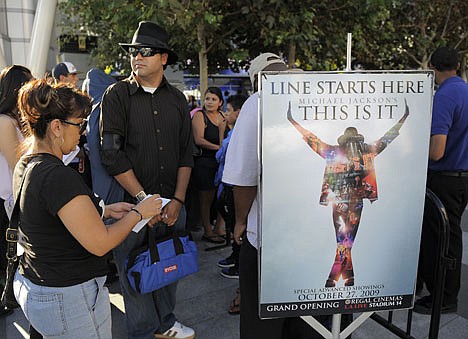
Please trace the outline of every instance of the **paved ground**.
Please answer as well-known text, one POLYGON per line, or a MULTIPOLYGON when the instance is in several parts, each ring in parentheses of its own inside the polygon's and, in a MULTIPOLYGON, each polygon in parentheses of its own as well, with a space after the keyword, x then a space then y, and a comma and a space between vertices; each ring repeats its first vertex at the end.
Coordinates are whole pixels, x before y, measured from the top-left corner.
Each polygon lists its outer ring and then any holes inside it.
MULTIPOLYGON (((176 314, 181 322, 196 329, 196 339, 239 339, 239 317, 227 314, 228 303, 234 298, 238 280, 222 278, 215 263, 230 254, 230 248, 225 248, 207 253, 203 249, 209 246, 205 243, 197 240, 200 256, 200 272, 183 280, 179 283, 178 294, 178 303, 176 309, 176 314)), ((468 216, 466 212, 463 220, 464 236, 464 255, 462 277, 462 286, 460 296, 458 314, 442 315, 439 335, 439 339, 466 339, 468 331, 468 216)), ((11 339, 17 339, 28 338, 27 331, 28 324, 20 310, 16 310, 13 315, 6 318, 0 319, 0 338, 11 339)), ((119 290, 118 284, 114 283, 110 287, 113 317, 113 339, 124 339, 126 335, 123 302, 119 290)), ((399 338, 372 320, 369 319, 353 333, 353 339, 386 339, 399 338)), ((412 330, 412 335, 418 339, 428 338, 430 316, 414 314, 412 330)), ((405 329, 406 311, 399 311, 394 313, 394 323, 405 329)), ((195 239, 199 238, 202 234, 196 234, 195 239)))

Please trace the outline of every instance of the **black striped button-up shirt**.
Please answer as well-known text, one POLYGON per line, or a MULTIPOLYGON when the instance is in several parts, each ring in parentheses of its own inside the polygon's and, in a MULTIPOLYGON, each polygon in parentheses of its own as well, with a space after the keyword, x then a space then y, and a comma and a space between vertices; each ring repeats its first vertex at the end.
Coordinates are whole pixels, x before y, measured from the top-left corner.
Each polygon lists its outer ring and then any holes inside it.
POLYGON ((119 135, 123 141, 119 150, 104 147, 101 153, 103 165, 109 174, 113 176, 123 173, 130 169, 134 170, 136 177, 147 193, 158 194, 164 197, 173 197, 176 185, 178 167, 193 167, 191 121, 185 96, 178 90, 169 84, 165 78, 153 94, 144 91, 132 75, 128 78, 113 85, 106 92, 101 103, 101 137, 106 134, 119 135))

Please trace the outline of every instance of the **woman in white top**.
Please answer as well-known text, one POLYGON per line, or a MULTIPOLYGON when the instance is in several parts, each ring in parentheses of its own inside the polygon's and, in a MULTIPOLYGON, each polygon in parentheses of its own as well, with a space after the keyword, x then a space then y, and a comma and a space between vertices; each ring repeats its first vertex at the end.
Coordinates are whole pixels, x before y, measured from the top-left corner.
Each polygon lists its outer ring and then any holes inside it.
MULTIPOLYGON (((5 232, 13 209, 12 188, 12 173, 20 154, 19 146, 23 138, 20 129, 20 121, 17 106, 17 101, 18 91, 26 82, 30 81, 33 77, 29 69, 25 67, 17 65, 13 65, 3 69, 0 75, 0 286, 3 291, 3 284, 5 276, 6 263, 6 243, 5 232)), ((0 309, 0 317, 7 315, 12 311, 2 306, 0 309)))

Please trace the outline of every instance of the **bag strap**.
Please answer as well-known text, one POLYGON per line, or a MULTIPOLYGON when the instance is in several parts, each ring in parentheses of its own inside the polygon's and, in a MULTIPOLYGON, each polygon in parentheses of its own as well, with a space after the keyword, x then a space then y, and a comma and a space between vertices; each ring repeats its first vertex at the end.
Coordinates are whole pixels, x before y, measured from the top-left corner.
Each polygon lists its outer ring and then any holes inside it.
POLYGON ((206 128, 208 123, 207 119, 208 121, 207 115, 206 117, 206 113, 204 109, 201 110, 203 117, 205 126, 205 130, 206 128))
POLYGON ((184 253, 184 248, 179 236, 173 231, 171 232, 172 234, 166 239, 161 240, 157 242, 155 238, 155 232, 152 232, 148 230, 148 248, 150 252, 151 261, 153 264, 160 261, 160 257, 159 252, 157 247, 157 243, 160 243, 164 241, 171 240, 173 241, 174 250, 176 255, 179 255, 184 253))
POLYGON ((33 165, 28 163, 23 173, 22 179, 21 183, 20 188, 15 198, 15 202, 10 222, 5 234, 7 243, 7 247, 6 258, 10 261, 17 261, 17 243, 18 239, 19 217, 19 211, 20 199, 23 186, 26 177, 29 173, 33 165))

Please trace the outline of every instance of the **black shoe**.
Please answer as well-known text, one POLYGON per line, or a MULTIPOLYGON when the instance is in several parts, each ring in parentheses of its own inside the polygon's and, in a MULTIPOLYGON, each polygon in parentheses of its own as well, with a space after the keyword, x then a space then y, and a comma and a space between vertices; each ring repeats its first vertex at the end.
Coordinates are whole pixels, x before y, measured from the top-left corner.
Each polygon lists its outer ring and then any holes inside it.
MULTIPOLYGON (((417 313, 424 314, 428 314, 428 315, 432 314, 432 297, 430 296, 426 296, 417 300, 415 303, 413 311, 417 313)), ((443 304, 441 308, 441 314, 457 313, 457 304, 443 304)))
POLYGON ((6 307, 0 307, 0 318, 1 318, 5 317, 13 313, 14 312, 13 310, 6 307))
POLYGON ((219 261, 218 263, 218 267, 223 268, 227 268, 234 267, 236 263, 236 260, 232 257, 234 256, 230 256, 225 259, 219 261))
POLYGON ((239 272, 238 268, 234 267, 229 267, 231 268, 226 268, 222 269, 220 273, 223 277, 231 279, 239 279, 239 272))

